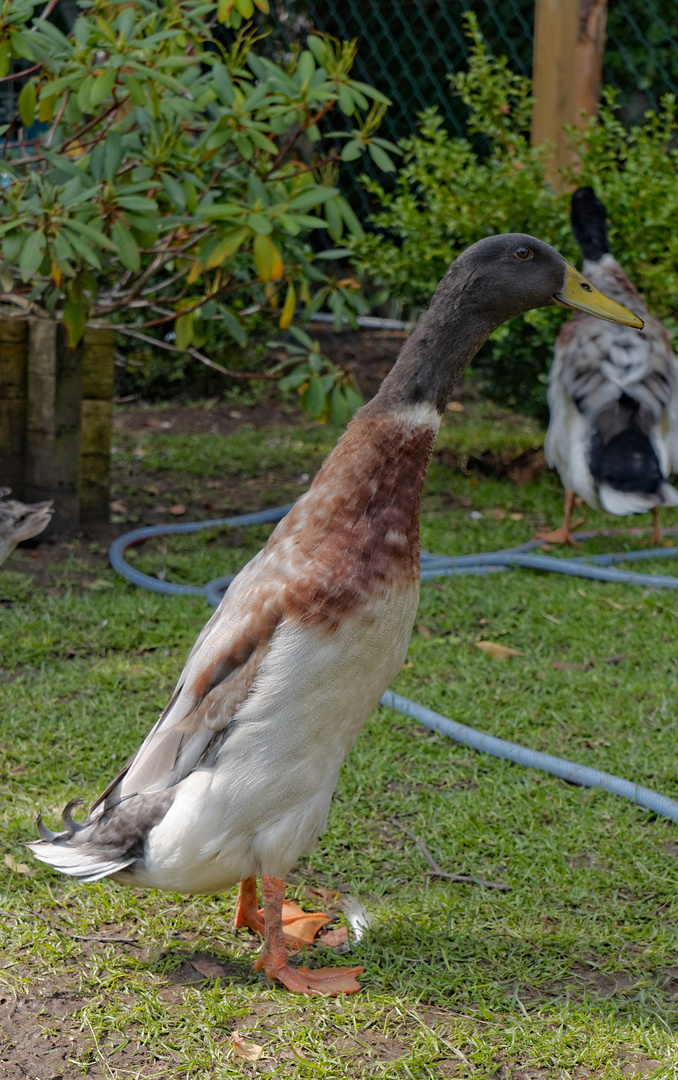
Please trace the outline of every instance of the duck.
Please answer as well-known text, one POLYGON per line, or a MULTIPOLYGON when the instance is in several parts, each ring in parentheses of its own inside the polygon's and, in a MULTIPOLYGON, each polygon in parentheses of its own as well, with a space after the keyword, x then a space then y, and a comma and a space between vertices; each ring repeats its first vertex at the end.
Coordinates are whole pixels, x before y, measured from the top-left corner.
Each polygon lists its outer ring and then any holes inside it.
POLYGON ((591 187, 580 187, 571 195, 571 227, 583 255, 583 274, 602 292, 638 313, 645 323, 642 335, 622 324, 610 325, 578 310, 563 326, 556 341, 547 394, 550 420, 545 442, 546 463, 557 471, 565 490, 564 520, 560 529, 537 534, 548 542, 574 544, 571 522, 575 495, 592 507, 620 517, 650 511, 653 516, 652 544, 660 543, 659 507, 678 505, 678 492, 667 479, 678 467, 678 366, 667 330, 648 311, 639 294, 608 248, 606 209, 591 187))
POLYGON ((74 820, 72 803, 63 811, 63 830, 54 833, 38 818, 39 838, 27 844, 37 858, 85 883, 107 878, 129 886, 211 895, 239 885, 234 925, 260 934, 264 941, 254 967, 294 993, 325 996, 358 991, 362 967, 313 969, 291 965, 281 916, 287 876, 299 858, 312 850, 325 827, 340 769, 369 715, 405 661, 419 600, 419 514, 422 486, 445 407, 466 366, 492 331, 505 320, 531 308, 559 302, 640 329, 643 321, 593 287, 550 245, 523 233, 487 236, 463 252, 449 268, 375 397, 359 410, 309 487, 272 533, 263 549, 241 570, 195 642, 169 702, 137 752, 95 800, 84 822, 74 820), (259 909, 258 878, 264 908, 259 909))
POLYGON ((5 562, 14 549, 20 542, 31 538, 43 531, 49 522, 53 513, 52 502, 48 501, 32 504, 26 504, 17 500, 8 500, 7 496, 11 494, 11 488, 0 488, 0 565, 5 562))

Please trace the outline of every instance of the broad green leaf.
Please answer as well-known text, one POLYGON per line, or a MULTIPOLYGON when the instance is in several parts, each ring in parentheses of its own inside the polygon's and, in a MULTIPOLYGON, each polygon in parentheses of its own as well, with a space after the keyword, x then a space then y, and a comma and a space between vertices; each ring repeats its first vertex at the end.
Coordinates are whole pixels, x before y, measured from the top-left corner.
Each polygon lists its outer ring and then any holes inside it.
POLYGON ((341 425, 345 424, 351 415, 350 407, 340 386, 335 386, 330 397, 330 415, 332 419, 336 424, 341 425))
POLYGON ((111 226, 111 237, 117 246, 121 263, 127 269, 134 272, 139 271, 141 260, 140 251, 135 239, 122 221, 118 220, 111 226))
POLYGON ((115 244, 98 229, 75 218, 68 219, 69 228, 82 235, 91 242, 110 251, 117 252, 115 244))
POLYGON ((285 300, 279 321, 279 326, 281 330, 285 330, 291 325, 294 316, 296 300, 296 294, 294 286, 291 281, 288 286, 285 300))
POLYGON ((235 230, 224 235, 210 252, 205 265, 209 269, 219 266, 230 256, 234 254, 250 234, 250 229, 245 227, 235 230))
MULTIPOLYGON (((65 229, 69 241, 77 253, 88 263, 97 270, 102 270, 101 262, 98 255, 82 236, 71 230, 65 229)), ((68 223, 72 226, 72 221, 68 223)))
POLYGON ((183 187, 180 182, 173 177, 167 174, 163 174, 161 178, 162 184, 168 198, 175 208, 182 210, 186 208, 186 194, 183 187))
POLYGON ((248 335, 239 318, 234 314, 230 308, 222 307, 221 312, 223 323, 229 333, 240 347, 244 348, 248 342, 248 335))
POLYGON ((273 226, 269 218, 262 214, 257 213, 248 215, 247 220, 248 226, 256 233, 262 235, 269 235, 273 230, 273 226))
POLYGON ((22 123, 25 128, 31 127, 35 120, 36 98, 35 82, 31 78, 23 87, 19 95, 18 102, 18 109, 20 118, 22 123))
POLYGON ((302 399, 303 406, 312 416, 316 418, 320 416, 325 406, 325 393, 323 387, 322 381, 319 376, 313 375, 309 381, 308 387, 305 392, 302 399))
POLYGON ((268 235, 256 234, 254 240, 253 250, 255 266, 260 280, 267 282, 281 279, 284 268, 283 259, 274 241, 268 235))
POLYGON ((365 145, 360 141, 356 139, 351 139, 346 142, 342 151, 342 160, 347 162, 358 159, 362 154, 365 145))
POLYGON ((190 347, 193 341, 193 312, 191 311, 176 318, 174 325, 176 347, 181 350, 185 350, 190 347))
POLYGON ((388 154, 379 146, 373 143, 368 143, 368 149, 369 155, 377 166, 385 172, 390 172, 395 170, 395 166, 388 154))
POLYGON ((112 130, 107 135, 104 145, 103 168, 103 177, 107 180, 112 182, 115 178, 121 162, 123 149, 122 144, 122 137, 118 131, 112 130))
POLYGON ((41 264, 45 249, 46 243, 44 233, 36 231, 29 235, 22 249, 19 261, 19 265, 22 281, 26 282, 33 278, 41 264))
POLYGON ((0 78, 4 78, 9 73, 10 67, 10 59, 8 50, 6 44, 0 45, 0 78))
POLYGON ((249 19, 253 15, 254 9, 253 0, 234 0, 235 6, 238 12, 241 14, 244 19, 249 19))
POLYGON ((337 188, 329 188, 314 185, 293 198, 288 205, 288 210, 294 210, 305 211, 334 198, 339 193, 337 188))
POLYGON ((117 72, 113 67, 108 67, 98 74, 95 78, 91 89, 89 98, 90 104, 94 107, 101 105, 104 100, 110 96, 116 81, 117 72))
POLYGON ((66 330, 68 346, 72 349, 75 348, 82 338, 86 327, 87 314, 85 306, 82 302, 69 297, 66 302, 63 313, 63 323, 66 330))

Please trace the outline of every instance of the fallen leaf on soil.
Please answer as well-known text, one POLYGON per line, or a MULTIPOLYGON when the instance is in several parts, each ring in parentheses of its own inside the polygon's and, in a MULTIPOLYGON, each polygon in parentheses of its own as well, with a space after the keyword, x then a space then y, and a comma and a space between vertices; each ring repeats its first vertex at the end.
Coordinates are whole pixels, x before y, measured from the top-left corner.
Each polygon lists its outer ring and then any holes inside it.
POLYGON ((576 669, 580 670, 587 671, 593 666, 593 662, 583 663, 566 662, 558 661, 554 661, 552 664, 553 668, 560 670, 572 670, 576 669))
POLYGON ((423 637, 429 640, 432 636, 431 632, 425 625, 421 624, 417 628, 418 633, 423 637))
POLYGON ((319 929, 331 921, 331 917, 324 913, 306 913, 295 901, 283 901, 282 922, 286 937, 291 938, 302 944, 312 944, 319 929))
POLYGON ((143 490, 152 495, 156 496, 160 495, 160 487, 153 485, 149 486, 144 486, 143 490))
POLYGON ((6 853, 4 857, 4 863, 13 872, 24 875, 32 875, 34 871, 29 866, 24 863, 17 862, 17 861, 11 854, 6 853))
POLYGON ((487 641, 479 641, 474 644, 493 659, 502 661, 512 659, 513 657, 523 655, 522 652, 495 642, 487 641))
POLYGON ((524 515, 520 512, 511 512, 509 515, 510 519, 515 520, 515 521, 522 520, 523 516, 524 515))
POLYGON ((216 489, 222 486, 222 481, 218 480, 208 480, 206 486, 209 489, 216 489))
POLYGON ((191 959, 190 963, 196 970, 200 974, 207 978, 216 978, 223 977, 227 974, 225 968, 217 962, 204 959, 191 959))
POLYGON ((235 1056, 251 1062, 257 1062, 262 1056, 264 1051, 262 1046, 251 1041, 245 1040, 240 1034, 238 1030, 234 1030, 232 1033, 233 1051, 235 1056))
POLYGON ((320 934, 317 939, 317 943, 321 944, 328 947, 338 947, 348 942, 348 930, 346 926, 342 926, 335 929, 332 929, 320 934))
POLYGON ((618 654, 603 659, 603 662, 607 664, 617 665, 627 658, 627 654, 618 654))
POLYGON ((127 514, 129 511, 128 505, 122 500, 114 500, 109 503, 110 509, 113 513, 122 514, 127 514))
POLYGON ((183 504, 176 504, 170 508, 170 513, 175 516, 180 516, 186 513, 186 506, 183 504))
POLYGON ((337 889, 331 889, 320 886, 308 886, 304 891, 306 896, 310 899, 318 900, 325 904, 336 902, 339 897, 339 893, 337 889))
POLYGON ((464 412, 464 405, 460 402, 456 401, 452 401, 447 404, 447 410, 454 412, 464 412))

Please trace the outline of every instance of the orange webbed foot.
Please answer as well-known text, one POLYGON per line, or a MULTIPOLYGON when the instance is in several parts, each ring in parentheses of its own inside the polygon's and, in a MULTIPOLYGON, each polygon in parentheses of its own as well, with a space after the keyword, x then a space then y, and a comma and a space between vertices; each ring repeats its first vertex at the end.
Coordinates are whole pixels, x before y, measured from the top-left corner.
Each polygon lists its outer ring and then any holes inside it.
MULTIPOLYGON (((536 533, 536 539, 540 539, 545 541, 550 544, 566 544, 573 547, 577 546, 578 542, 573 535, 569 528, 563 526, 550 532, 541 531, 536 533)), ((581 523, 581 521, 575 522, 575 527, 581 523)))
MULTIPOLYGON (((335 996, 345 993, 357 993, 361 988, 355 977, 363 972, 362 967, 350 968, 329 968, 312 970, 307 967, 297 969, 290 966, 283 926, 285 881, 265 874, 262 877, 262 892, 266 932, 262 951, 254 966, 256 970, 264 969, 270 979, 280 983, 293 992, 315 996, 335 996)), ((318 914, 309 916, 294 904, 288 904, 288 932, 295 928, 312 941, 319 926, 329 921, 327 916, 318 914)), ((304 942, 298 937, 296 941, 297 946, 304 942)))
POLYGON ((255 968, 264 967, 269 978, 280 983, 293 992, 314 996, 335 996, 360 992, 361 987, 356 978, 363 972, 364 967, 310 969, 305 966, 297 969, 292 967, 287 963, 281 964, 271 963, 265 964, 262 956, 255 964, 255 968))

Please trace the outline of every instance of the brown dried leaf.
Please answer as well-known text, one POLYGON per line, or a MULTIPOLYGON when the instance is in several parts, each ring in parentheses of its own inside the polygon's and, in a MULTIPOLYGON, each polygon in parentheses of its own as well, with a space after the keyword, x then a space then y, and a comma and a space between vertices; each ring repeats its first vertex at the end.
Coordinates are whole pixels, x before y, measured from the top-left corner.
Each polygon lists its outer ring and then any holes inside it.
POLYGON ((197 972, 207 978, 218 978, 226 976, 226 969, 219 963, 205 959, 194 958, 189 961, 197 972))
POLYGON ((455 401, 450 401, 447 405, 447 410, 460 413, 464 411, 464 406, 461 402, 455 401))
POLYGON ((479 641, 475 643, 477 647, 486 653, 490 657, 496 660, 503 661, 511 659, 517 656, 523 655, 523 653, 510 647, 505 646, 495 642, 487 641, 479 641))
POLYGON ((186 506, 183 504, 176 504, 170 508, 170 513, 174 516, 181 516, 186 513, 186 506))
POLYGON ((31 875, 35 872, 29 866, 24 863, 17 862, 17 861, 11 854, 6 853, 4 857, 5 866, 13 872, 23 875, 31 875))
POLYGON ((237 1029, 232 1032, 233 1051, 235 1056, 251 1062, 257 1062, 262 1056, 264 1051, 262 1046, 251 1041, 244 1039, 237 1029))
POLYGON ((425 625, 421 624, 417 626, 418 633, 423 637, 429 640, 432 636, 431 632, 425 625))
POLYGON ((128 514, 129 508, 127 504, 122 500, 112 500, 109 505, 112 512, 118 514, 128 514))
POLYGON ((316 939, 317 943, 329 947, 338 947, 348 942, 348 930, 346 926, 342 926, 335 929, 331 929, 325 932, 321 932, 316 939))

